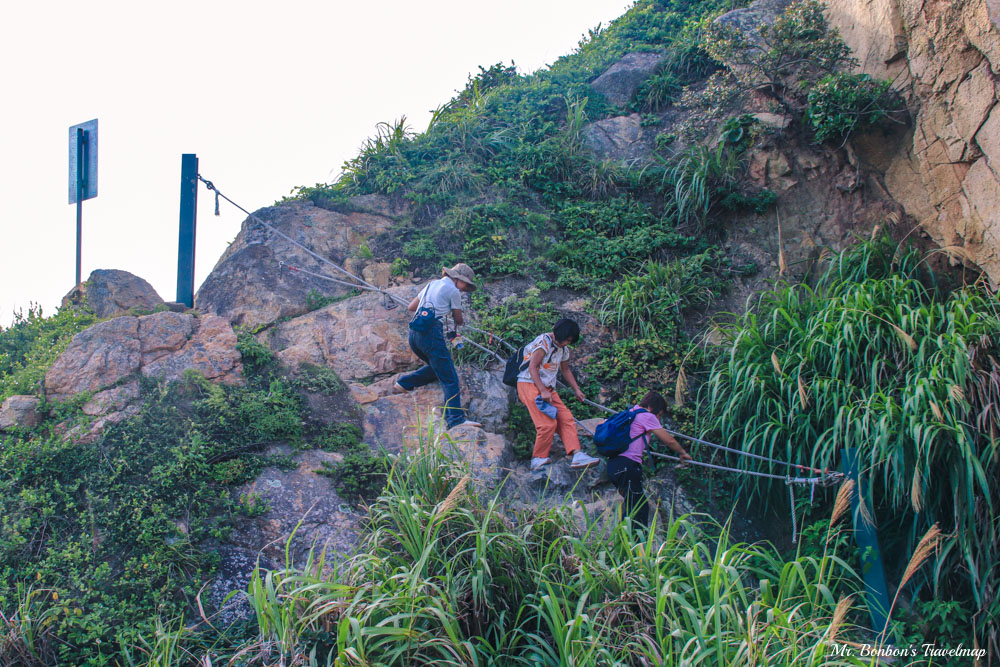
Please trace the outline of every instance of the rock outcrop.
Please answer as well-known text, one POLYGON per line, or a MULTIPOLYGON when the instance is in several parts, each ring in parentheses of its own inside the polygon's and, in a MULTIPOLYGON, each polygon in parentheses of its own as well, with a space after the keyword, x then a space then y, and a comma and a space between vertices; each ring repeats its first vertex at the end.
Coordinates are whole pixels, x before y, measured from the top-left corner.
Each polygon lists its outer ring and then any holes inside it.
POLYGON ((960 246, 959 254, 983 268, 995 284, 1000 280, 1000 109, 997 105, 997 90, 1000 71, 1000 6, 992 0, 956 0, 949 2, 923 2, 916 0, 827 0, 827 14, 831 24, 838 28, 860 62, 860 69, 878 77, 894 79, 916 113, 911 130, 889 145, 883 136, 857 139, 858 154, 877 170, 884 171, 885 188, 940 246, 960 246))
POLYGON ((591 82, 591 87, 597 92, 602 94, 608 102, 615 105, 622 106, 631 101, 641 85, 656 69, 663 57, 663 52, 634 52, 628 54, 591 82))
MULTIPOLYGON (((237 237, 224 253, 196 295, 196 306, 200 312, 221 315, 234 325, 257 326, 306 312, 306 297, 311 289, 327 297, 349 293, 350 288, 295 270, 300 269, 339 279, 344 278, 305 251, 248 217, 237 237)), ((357 205, 369 212, 341 212, 324 209, 304 201, 293 201, 256 211, 254 215, 322 257, 340 265, 352 254, 357 252, 365 240, 389 229, 395 220, 387 214, 398 212, 388 201, 369 196, 357 205)))
POLYGON ((36 411, 40 401, 36 396, 15 395, 7 398, 0 406, 0 431, 16 428, 32 428, 41 422, 41 415, 36 411))
MULTIPOLYGON (((220 567, 207 596, 213 607, 219 610, 223 624, 252 616, 252 611, 240 593, 247 590, 250 575, 257 561, 266 568, 284 567, 286 547, 291 566, 304 567, 310 550, 315 545, 317 559, 323 551, 330 565, 342 562, 358 547, 363 512, 338 494, 328 478, 318 473, 327 464, 341 463, 342 454, 309 449, 294 456, 298 467, 292 470, 283 470, 273 466, 264 469, 256 479, 240 488, 238 494, 249 502, 265 504, 269 509, 262 516, 238 519, 226 543, 218 548, 221 558, 220 567), (224 604, 226 597, 234 592, 235 596, 224 604)), ((267 454, 286 456, 295 453, 286 445, 278 445, 268 450, 267 454)))
POLYGON ((641 124, 641 117, 638 113, 625 116, 615 116, 588 124, 583 131, 583 144, 596 155, 603 158, 624 159, 644 158, 650 153, 650 141, 646 139, 644 129, 641 124))
POLYGON ((92 272, 86 282, 82 283, 69 292, 61 302, 65 306, 85 300, 88 306, 99 318, 104 319, 139 312, 148 312, 164 304, 163 300, 147 281, 126 271, 100 269, 92 272))
POLYGON ((44 390, 48 399, 56 401, 65 400, 81 392, 98 392, 89 404, 89 414, 101 414, 120 407, 136 396, 131 390, 122 388, 139 375, 175 380, 187 369, 198 371, 208 379, 229 383, 241 382, 241 359, 236 347, 236 336, 228 322, 217 316, 196 317, 189 314, 162 312, 142 317, 124 316, 98 323, 75 335, 66 350, 55 362, 44 377, 44 390))
MULTIPOLYGON (((409 348, 407 323, 410 315, 404 307, 387 308, 383 296, 373 292, 366 292, 358 296, 329 305, 277 325, 268 335, 270 345, 282 362, 293 368, 304 362, 328 366, 346 383, 396 371, 416 360, 409 348)), ((416 286, 390 288, 390 293, 407 302, 419 292, 416 286)))

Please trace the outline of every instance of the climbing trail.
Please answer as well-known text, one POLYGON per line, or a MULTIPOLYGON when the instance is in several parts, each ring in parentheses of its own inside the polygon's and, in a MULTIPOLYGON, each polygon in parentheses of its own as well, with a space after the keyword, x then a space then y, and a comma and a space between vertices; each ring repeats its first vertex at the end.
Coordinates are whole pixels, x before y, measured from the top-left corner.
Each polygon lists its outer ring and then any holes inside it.
MULTIPOLYGON (((805 477, 763 472, 741 468, 736 468, 691 459, 687 464, 728 472, 782 481, 788 486, 791 508, 792 530, 792 542, 797 540, 797 529, 795 511, 794 485, 808 485, 810 489, 810 502, 813 502, 816 486, 831 487, 843 482, 844 473, 818 469, 732 448, 666 428, 668 434, 738 456, 764 461, 776 466, 783 466, 790 470, 810 472, 815 476, 805 477)), ((198 174, 198 178, 216 197, 215 213, 219 216, 219 198, 223 199, 247 215, 250 220, 264 227, 273 233, 344 276, 344 278, 337 278, 279 261, 279 268, 286 268, 293 273, 300 273, 357 290, 374 292, 382 294, 388 307, 407 306, 408 302, 348 271, 334 262, 318 254, 252 213, 225 195, 210 181, 198 174)), ((482 334, 508 348, 513 353, 519 349, 494 333, 466 324, 464 328, 482 334)), ((466 337, 465 342, 489 355, 503 365, 506 361, 500 354, 466 337)), ((585 398, 582 402, 611 414, 616 414, 615 410, 585 398)), ((650 455, 658 458, 680 462, 680 457, 651 451, 650 455)), ((593 431, 576 418, 576 423, 593 436, 593 431)))

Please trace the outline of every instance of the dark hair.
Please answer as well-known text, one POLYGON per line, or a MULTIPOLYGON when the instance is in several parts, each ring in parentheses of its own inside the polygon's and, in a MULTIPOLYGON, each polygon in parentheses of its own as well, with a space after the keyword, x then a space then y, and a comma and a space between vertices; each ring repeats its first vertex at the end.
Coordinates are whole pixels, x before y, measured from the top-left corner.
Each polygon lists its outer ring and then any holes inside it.
POLYGON ((665 412, 667 406, 665 400, 662 395, 655 391, 649 391, 642 399, 639 403, 638 406, 644 408, 655 415, 665 412))
POLYGON ((578 324, 573 320, 566 318, 562 318, 553 326, 553 333, 557 342, 567 341, 571 344, 575 344, 579 339, 580 329, 578 324))

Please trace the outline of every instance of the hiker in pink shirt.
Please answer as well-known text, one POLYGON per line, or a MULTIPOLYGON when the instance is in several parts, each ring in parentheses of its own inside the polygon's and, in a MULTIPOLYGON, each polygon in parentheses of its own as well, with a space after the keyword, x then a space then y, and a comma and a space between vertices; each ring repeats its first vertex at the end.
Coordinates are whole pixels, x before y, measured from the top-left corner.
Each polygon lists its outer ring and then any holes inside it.
POLYGON ((629 434, 632 439, 627 449, 619 455, 608 459, 607 470, 608 475, 623 499, 623 515, 630 517, 644 528, 648 528, 649 520, 649 509, 642 485, 642 459, 651 434, 670 448, 681 460, 681 466, 692 458, 684 449, 664 428, 660 421, 666 410, 666 401, 658 392, 650 391, 632 410, 645 409, 638 413, 631 424, 629 434))

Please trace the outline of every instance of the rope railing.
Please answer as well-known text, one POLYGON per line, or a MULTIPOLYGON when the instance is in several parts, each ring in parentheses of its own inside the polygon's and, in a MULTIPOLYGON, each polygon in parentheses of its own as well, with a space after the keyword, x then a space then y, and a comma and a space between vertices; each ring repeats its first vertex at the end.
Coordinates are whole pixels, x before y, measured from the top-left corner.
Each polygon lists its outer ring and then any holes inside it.
MULTIPOLYGON (((409 305, 406 301, 384 289, 379 287, 348 271, 334 262, 313 251, 246 209, 225 195, 211 182, 198 174, 198 178, 211 191, 215 193, 217 204, 220 197, 247 215, 250 220, 259 224, 322 263, 328 265, 354 282, 325 275, 279 260, 279 268, 287 267, 290 271, 307 275, 354 289, 379 293, 400 305, 409 305)), ((669 434, 733 454, 788 467, 818 473, 818 477, 795 477, 731 467, 691 459, 688 464, 724 471, 782 481, 789 485, 811 485, 813 493, 816 485, 829 486, 838 483, 843 478, 843 474, 791 463, 753 453, 735 449, 665 428, 669 434)), ((464 328, 487 336, 498 341, 512 352, 517 352, 517 348, 496 334, 465 323, 464 328)), ((486 353, 502 364, 507 361, 494 351, 466 337, 464 342, 486 353)), ((614 415, 615 410, 585 398, 584 403, 614 415)), ((649 451, 654 457, 681 462, 680 458, 662 453, 649 451)), ((592 431, 579 420, 574 421, 592 436, 592 431)), ((215 210, 218 216, 218 203, 215 210)), ((793 510, 793 533, 794 529, 794 514, 793 510)), ((567 386, 559 381, 560 386, 567 386)))

